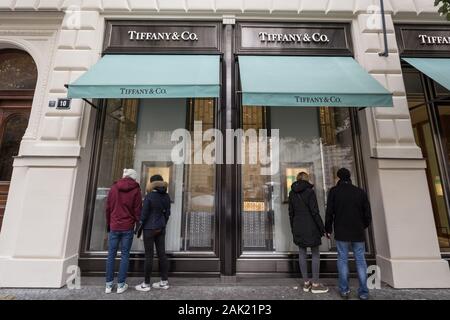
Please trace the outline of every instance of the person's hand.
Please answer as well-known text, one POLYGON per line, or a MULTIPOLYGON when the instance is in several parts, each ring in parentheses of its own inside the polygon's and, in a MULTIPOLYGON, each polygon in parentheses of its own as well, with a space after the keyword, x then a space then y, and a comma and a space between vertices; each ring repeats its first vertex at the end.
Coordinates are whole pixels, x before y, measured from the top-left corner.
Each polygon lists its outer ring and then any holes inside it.
POLYGON ((326 236, 329 240, 331 238, 331 234, 330 233, 326 233, 326 236))
POLYGON ((137 235, 138 235, 139 230, 140 230, 142 225, 143 225, 142 221, 138 221, 135 225, 134 234, 137 235))

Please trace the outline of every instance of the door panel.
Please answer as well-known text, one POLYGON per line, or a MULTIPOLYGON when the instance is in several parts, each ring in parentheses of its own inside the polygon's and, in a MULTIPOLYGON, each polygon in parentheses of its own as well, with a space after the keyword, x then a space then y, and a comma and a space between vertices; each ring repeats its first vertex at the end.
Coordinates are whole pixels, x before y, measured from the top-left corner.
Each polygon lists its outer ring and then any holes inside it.
POLYGON ((1 230, 1 229, 4 213, 6 205, 7 195, 8 197, 9 186, 9 182, 0 182, 0 232, 1 230))
POLYGON ((27 127, 31 108, 31 100, 23 100, 18 99, 14 100, 0 100, 0 229, 1 227, 9 191, 10 182, 12 173, 14 156, 18 154, 20 143, 27 127))

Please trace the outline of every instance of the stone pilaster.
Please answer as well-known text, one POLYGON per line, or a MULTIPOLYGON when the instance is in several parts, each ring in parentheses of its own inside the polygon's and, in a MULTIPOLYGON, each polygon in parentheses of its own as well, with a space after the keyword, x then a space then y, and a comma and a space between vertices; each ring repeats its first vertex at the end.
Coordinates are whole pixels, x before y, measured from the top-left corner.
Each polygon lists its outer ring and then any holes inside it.
POLYGON ((388 33, 389 57, 381 57, 378 53, 384 50, 382 28, 373 24, 372 15, 361 14, 353 21, 353 40, 355 44, 356 58, 365 69, 394 95, 394 108, 369 108, 360 112, 363 145, 367 178, 373 214, 373 225, 377 262, 381 269, 381 279, 396 288, 427 288, 450 287, 450 271, 447 262, 441 259, 425 171, 425 162, 422 158, 421 150, 416 146, 409 114, 397 45, 391 15, 386 16, 388 33))

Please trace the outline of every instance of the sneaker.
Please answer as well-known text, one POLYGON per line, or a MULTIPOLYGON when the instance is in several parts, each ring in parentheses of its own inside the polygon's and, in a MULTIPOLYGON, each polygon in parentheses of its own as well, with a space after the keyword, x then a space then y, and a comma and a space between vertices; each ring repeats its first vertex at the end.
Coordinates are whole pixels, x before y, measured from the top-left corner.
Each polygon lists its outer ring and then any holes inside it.
POLYGON ((312 286, 310 281, 306 281, 305 283, 304 281, 303 290, 305 292, 309 292, 311 288, 311 286, 312 286))
POLYGON ((105 289, 105 293, 108 294, 112 293, 113 286, 109 284, 106 284, 105 289))
POLYGON ((349 299, 350 293, 350 291, 346 291, 348 292, 340 292, 340 295, 342 299, 349 299))
POLYGON ((169 287, 168 281, 161 281, 159 282, 153 283, 153 288, 160 289, 168 289, 169 287))
POLYGON ((122 285, 118 285, 117 292, 118 294, 122 294, 124 292, 128 289, 128 285, 126 283, 122 285))
POLYGON ((359 295, 359 299, 362 300, 369 300, 369 295, 365 294, 361 295, 359 295))
POLYGON ((150 291, 151 289, 150 285, 145 284, 145 282, 144 282, 140 284, 135 286, 135 288, 137 291, 146 292, 150 291))
POLYGON ((327 287, 320 283, 316 283, 318 284, 312 284, 311 288, 311 292, 315 294, 326 293, 329 291, 328 287, 327 287))

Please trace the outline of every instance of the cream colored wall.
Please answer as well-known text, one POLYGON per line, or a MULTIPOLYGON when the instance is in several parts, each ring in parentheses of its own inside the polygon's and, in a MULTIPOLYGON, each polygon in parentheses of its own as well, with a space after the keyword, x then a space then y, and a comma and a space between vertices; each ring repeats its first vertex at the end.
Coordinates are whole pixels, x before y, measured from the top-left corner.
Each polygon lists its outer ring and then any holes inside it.
POLYGON ((99 59, 104 33, 104 18, 153 19, 218 19, 243 19, 301 21, 351 21, 355 48, 355 57, 364 68, 394 94, 395 107, 391 109, 368 109, 360 113, 367 177, 372 205, 374 209, 374 229, 378 264, 382 267, 382 279, 396 287, 450 287, 450 275, 448 264, 440 258, 430 201, 426 187, 424 165, 420 151, 414 143, 401 73, 400 62, 393 29, 393 21, 444 23, 429 0, 386 0, 389 45, 391 49, 389 58, 378 57, 378 52, 383 49, 381 30, 367 27, 367 20, 371 17, 368 6, 380 4, 378 0, 1 0, 0 5, 0 47, 19 47, 29 52, 38 64, 39 77, 29 125, 21 146, 19 156, 15 161, 10 194, 0 239, 0 287, 62 287, 65 283, 67 266, 77 263, 85 198, 94 110, 78 100, 72 100, 72 109, 65 111, 48 108, 48 100, 64 97, 67 93, 63 85, 76 79, 99 59))
POLYGON ((22 12, 13 14, 0 12, 0 46, 20 48, 30 53, 35 60, 38 68, 38 79, 29 124, 21 145, 18 158, 14 162, 14 171, 2 231, 0 235, 0 286, 59 287, 65 283, 66 267, 77 263, 85 198, 89 156, 85 147, 91 143, 92 139, 87 139, 87 135, 92 108, 86 108, 81 101, 73 101, 71 110, 58 110, 48 107, 48 101, 66 96, 64 85, 74 79, 91 66, 99 58, 99 42, 95 41, 95 35, 101 36, 96 24, 101 23, 98 13, 93 20, 91 13, 81 15, 80 30, 70 30, 76 33, 73 44, 68 40, 63 13, 34 13, 22 12), (86 41, 86 34, 91 32, 90 41, 86 41))
MULTIPOLYGON (((84 10, 111 12, 115 11, 124 13, 128 11, 170 13, 225 13, 246 14, 256 13, 273 14, 315 14, 319 15, 348 14, 353 14, 367 11, 369 5, 379 5, 379 0, 1 0, 0 9, 5 10, 64 10, 71 6, 77 6, 84 10)), ((433 1, 427 0, 385 0, 386 10, 396 15, 409 16, 429 16, 436 19, 436 9, 433 5, 433 1)))

